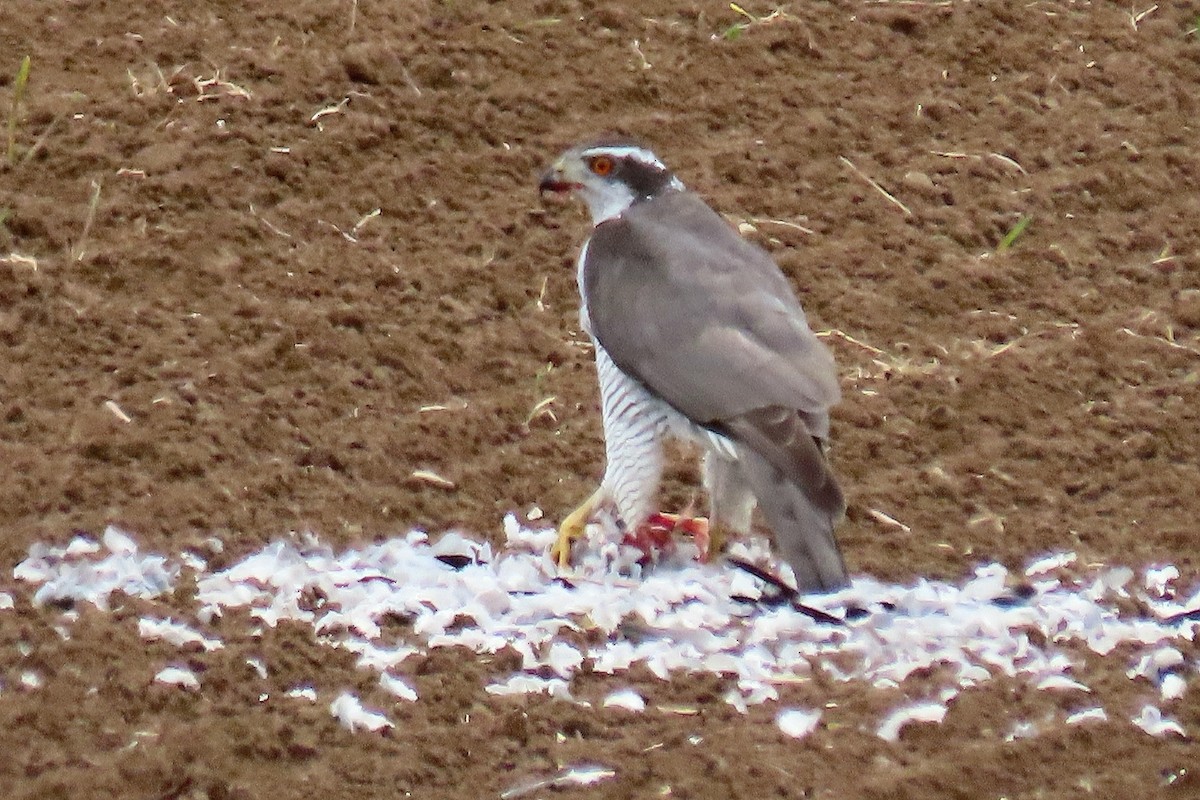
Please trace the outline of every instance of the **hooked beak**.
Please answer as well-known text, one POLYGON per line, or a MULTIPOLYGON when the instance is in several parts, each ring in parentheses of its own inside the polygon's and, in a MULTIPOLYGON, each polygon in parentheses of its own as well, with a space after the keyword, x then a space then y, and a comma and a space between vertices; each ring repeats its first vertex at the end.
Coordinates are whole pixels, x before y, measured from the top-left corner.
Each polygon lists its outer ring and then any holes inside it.
POLYGON ((538 184, 539 193, 543 195, 550 193, 560 195, 582 188, 581 184, 567 179, 564 168, 564 164, 560 161, 543 173, 538 184))

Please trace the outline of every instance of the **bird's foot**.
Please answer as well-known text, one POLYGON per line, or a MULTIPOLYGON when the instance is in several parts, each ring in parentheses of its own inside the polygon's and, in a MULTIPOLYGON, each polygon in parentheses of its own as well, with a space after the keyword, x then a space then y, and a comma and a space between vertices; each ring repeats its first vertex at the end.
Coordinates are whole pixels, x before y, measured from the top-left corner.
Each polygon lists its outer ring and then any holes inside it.
POLYGON ((593 514, 604 499, 601 490, 597 489, 591 496, 563 520, 559 527, 557 539, 550 549, 549 555, 556 563, 559 569, 564 570, 570 568, 572 540, 581 539, 585 535, 587 525, 593 514))
POLYGON ((635 534, 626 536, 626 542, 634 545, 647 552, 644 543, 663 551, 670 552, 674 547, 674 538, 678 533, 690 536, 699 550, 698 560, 705 564, 709 559, 713 542, 718 533, 713 531, 707 518, 680 514, 657 512, 651 515, 635 534))

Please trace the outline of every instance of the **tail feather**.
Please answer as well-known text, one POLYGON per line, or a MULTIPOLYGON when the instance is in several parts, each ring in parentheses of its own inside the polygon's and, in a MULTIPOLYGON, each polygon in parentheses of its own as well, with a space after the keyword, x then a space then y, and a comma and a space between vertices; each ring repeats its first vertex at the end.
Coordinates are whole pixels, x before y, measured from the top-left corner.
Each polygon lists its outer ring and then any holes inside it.
POLYGON ((781 556, 794 570, 798 589, 802 591, 833 591, 849 584, 848 575, 841 553, 834 536, 834 527, 840 521, 844 508, 841 491, 827 467, 821 494, 815 497, 787 477, 782 470, 748 448, 740 446, 739 459, 768 524, 774 532, 776 546, 781 556))
POLYGON ((739 464, 775 537, 776 546, 782 558, 793 567, 800 591, 829 591, 848 585, 847 571, 834 536, 834 528, 842 520, 845 510, 844 496, 831 470, 814 431, 828 428, 828 417, 781 406, 764 406, 721 420, 718 429, 736 443, 739 464))

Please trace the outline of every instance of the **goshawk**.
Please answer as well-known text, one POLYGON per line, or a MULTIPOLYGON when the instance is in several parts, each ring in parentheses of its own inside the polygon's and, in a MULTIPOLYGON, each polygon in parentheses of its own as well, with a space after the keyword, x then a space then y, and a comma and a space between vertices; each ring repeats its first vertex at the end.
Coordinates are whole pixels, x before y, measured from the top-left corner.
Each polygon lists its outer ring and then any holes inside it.
POLYGON ((577 280, 582 299, 581 324, 595 343, 607 461, 601 486, 562 523, 552 555, 567 567, 572 540, 580 537, 597 507, 610 503, 627 530, 635 531, 652 516, 664 464, 662 441, 667 434, 698 444, 704 454, 702 475, 709 499, 710 547, 720 549, 725 529, 748 533, 754 506, 760 507, 782 557, 792 567, 801 591, 831 590, 847 585, 846 569, 833 530, 844 514, 845 500, 825 458, 830 408, 840 397, 833 356, 812 331, 790 285, 768 253, 745 240, 648 150, 627 141, 602 141, 567 149, 541 177, 541 192, 575 193, 588 205, 595 227, 579 254, 577 280))

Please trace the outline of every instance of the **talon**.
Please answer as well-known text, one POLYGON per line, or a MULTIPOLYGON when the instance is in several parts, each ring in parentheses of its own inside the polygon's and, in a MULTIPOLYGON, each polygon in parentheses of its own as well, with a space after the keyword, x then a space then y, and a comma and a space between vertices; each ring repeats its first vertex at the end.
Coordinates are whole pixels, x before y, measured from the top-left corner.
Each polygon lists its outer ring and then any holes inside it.
POLYGON ((593 513, 603 500, 603 496, 599 488, 577 508, 567 516, 559 526, 557 539, 550 549, 549 554, 561 571, 569 568, 571 563, 571 546, 573 540, 582 538, 585 534, 587 525, 593 513))

